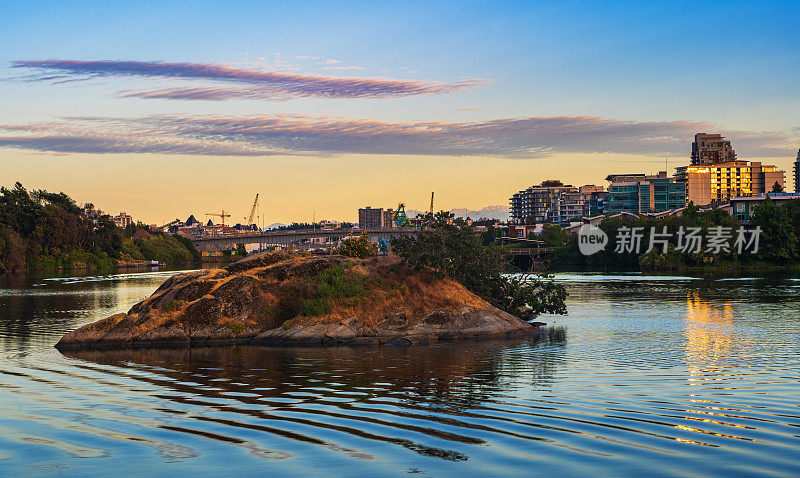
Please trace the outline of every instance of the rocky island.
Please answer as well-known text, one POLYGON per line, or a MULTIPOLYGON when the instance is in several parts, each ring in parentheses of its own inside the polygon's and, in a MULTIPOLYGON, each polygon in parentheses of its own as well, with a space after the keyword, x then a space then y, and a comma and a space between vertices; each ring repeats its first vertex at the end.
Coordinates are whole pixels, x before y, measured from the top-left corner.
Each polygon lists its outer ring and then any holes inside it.
POLYGON ((147 299, 133 306, 130 310, 84 326, 64 336, 55 347, 62 350, 175 347, 240 344, 267 345, 345 345, 378 344, 410 345, 436 341, 507 337, 535 333, 538 328, 493 306, 452 279, 402 266, 396 257, 375 257, 363 260, 340 256, 315 256, 303 253, 273 252, 253 255, 222 268, 184 273, 171 277, 147 299))

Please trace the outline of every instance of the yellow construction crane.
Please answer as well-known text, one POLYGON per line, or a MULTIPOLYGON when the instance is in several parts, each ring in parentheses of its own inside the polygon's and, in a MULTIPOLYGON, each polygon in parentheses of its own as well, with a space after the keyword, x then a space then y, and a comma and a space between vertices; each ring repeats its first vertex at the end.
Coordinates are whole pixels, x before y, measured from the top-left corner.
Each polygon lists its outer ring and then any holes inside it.
POLYGON ((254 220, 258 204, 259 194, 256 194, 255 199, 252 206, 247 222, 247 226, 254 224, 254 220))
POLYGON ((222 225, 225 226, 225 218, 230 217, 231 217, 231 215, 226 213, 223 208, 223 210, 219 213, 206 213, 207 216, 211 216, 220 217, 222 222, 222 225))

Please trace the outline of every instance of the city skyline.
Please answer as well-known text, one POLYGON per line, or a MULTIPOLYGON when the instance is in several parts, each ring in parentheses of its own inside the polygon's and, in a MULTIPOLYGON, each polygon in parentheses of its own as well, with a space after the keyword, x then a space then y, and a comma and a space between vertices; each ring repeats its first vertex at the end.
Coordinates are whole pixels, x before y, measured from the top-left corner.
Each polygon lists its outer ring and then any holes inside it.
POLYGON ((743 3, 716 3, 726 11, 726 28, 707 36, 704 15, 689 15, 689 4, 662 5, 510 4, 492 8, 476 3, 406 4, 351 4, 346 10, 329 3, 305 4, 301 7, 254 4, 229 12, 217 4, 143 4, 134 9, 113 1, 102 12, 88 4, 3 4, 0 39, 8 47, 0 55, 2 84, 0 120, 0 159, 5 187, 20 179, 27 187, 60 190, 115 214, 122 210, 150 224, 224 209, 245 217, 254 195, 260 192, 266 224, 327 218, 353 221, 359 206, 392 207, 403 201, 411 209, 426 210, 431 191, 436 191, 437 209, 470 208, 508 204, 509 194, 553 177, 571 184, 602 184, 607 173, 654 172, 688 164, 692 137, 698 132, 719 133, 731 140, 741 160, 763 161, 790 172, 800 143, 795 112, 800 108, 797 7, 788 5, 779 19, 760 6, 743 3))

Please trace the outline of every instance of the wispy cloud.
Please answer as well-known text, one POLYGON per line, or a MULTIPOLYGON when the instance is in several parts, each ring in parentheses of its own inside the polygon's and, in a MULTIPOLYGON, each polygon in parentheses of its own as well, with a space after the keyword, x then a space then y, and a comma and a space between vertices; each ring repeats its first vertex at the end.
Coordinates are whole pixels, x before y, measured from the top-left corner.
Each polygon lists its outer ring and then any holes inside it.
POLYGON ((0 130, 17 136, 0 136, 0 146, 61 152, 117 153, 122 152, 153 152, 171 154, 205 154, 250 156, 283 154, 308 155, 369 154, 503 157, 510 158, 533 158, 559 153, 619 153, 686 156, 692 136, 700 131, 721 131, 732 140, 740 156, 785 156, 794 154, 793 134, 782 132, 727 131, 709 123, 686 121, 660 122, 623 121, 597 117, 543 117, 507 118, 481 122, 424 122, 396 123, 367 119, 294 115, 254 116, 177 116, 161 115, 138 118, 69 118, 59 123, 0 126, 0 130))
MULTIPOLYGON (((343 98, 385 98, 432 94, 447 94, 472 86, 487 84, 487 80, 471 79, 448 83, 428 81, 379 78, 340 77, 302 74, 239 68, 216 64, 150 62, 111 60, 103 61, 45 60, 41 61, 14 61, 11 66, 15 68, 33 70, 35 74, 27 77, 27 81, 62 81, 66 79, 79 80, 113 77, 128 77, 208 81, 236 85, 220 88, 201 85, 169 87, 151 90, 126 90, 120 93, 125 97, 195 100, 221 100, 234 98, 285 99, 304 97, 343 98)), ((337 61, 329 60, 326 64, 337 61)))
POLYGON ((59 123, 41 123, 22 125, 0 125, 0 147, 54 153, 112 154, 148 153, 176 155, 215 156, 252 156, 293 155, 293 151, 271 151, 264 148, 255 148, 241 141, 222 141, 211 138, 194 138, 184 135, 173 135, 123 121, 106 120, 98 121, 87 117, 59 123))
POLYGON ((355 66, 324 66, 326 67, 321 67, 322 70, 363 70, 364 68, 365 67, 355 66))

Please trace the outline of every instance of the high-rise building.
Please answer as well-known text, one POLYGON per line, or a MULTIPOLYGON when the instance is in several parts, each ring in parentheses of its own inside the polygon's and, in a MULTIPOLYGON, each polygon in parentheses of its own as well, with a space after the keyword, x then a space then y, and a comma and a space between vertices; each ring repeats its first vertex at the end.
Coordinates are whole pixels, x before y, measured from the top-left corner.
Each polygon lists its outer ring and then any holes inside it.
POLYGON ((383 208, 372 208, 368 206, 365 208, 359 208, 359 228, 366 230, 367 229, 382 229, 384 226, 384 212, 383 208))
POLYGON ((559 203, 559 208, 558 221, 564 223, 575 221, 579 221, 582 217, 588 217, 600 213, 601 208, 600 199, 604 197, 606 193, 604 186, 590 185, 585 185, 580 187, 578 191, 562 191, 559 203))
POLYGON ((564 185, 560 181, 550 180, 528 188, 513 195, 510 199, 510 214, 511 220, 517 223, 532 223, 555 222, 564 223, 579 220, 583 217, 602 213, 604 209, 606 191, 603 186, 591 185, 586 185, 579 188, 569 185, 564 185))
POLYGON ((655 175, 635 174, 628 174, 610 175, 606 178, 610 183, 607 196, 608 212, 613 214, 623 212, 637 213, 660 212, 683 207, 686 203, 685 189, 684 184, 678 182, 673 178, 668 178, 665 170, 655 175))
POLYGON ((692 144, 691 161, 691 165, 706 165, 727 162, 736 160, 736 154, 731 145, 730 141, 724 139, 723 135, 717 134, 699 133, 695 135, 695 139, 692 144))
POLYGON ((738 197, 755 195, 771 192, 776 181, 783 188, 785 181, 785 172, 777 169, 775 165, 764 165, 759 162, 735 161, 712 164, 702 166, 694 165, 678 167, 675 176, 676 180, 685 185, 687 201, 691 201, 696 205, 701 206, 728 200, 733 197, 738 197))
POLYGON ((794 192, 800 193, 800 148, 798 151, 797 158, 795 162, 793 167, 794 179, 794 192))
POLYGON ((383 219, 382 228, 391 228, 395 226, 394 219, 394 209, 390 208, 383 211, 383 219))
POLYGON ((549 180, 515 193, 510 199, 510 216, 513 221, 519 223, 531 222, 536 223, 560 221, 560 203, 562 199, 562 193, 569 192, 577 192, 578 189, 570 185, 565 185, 559 181, 549 180))
POLYGON ((111 218, 117 227, 124 228, 134 223, 132 217, 124 212, 121 212, 120 214, 111 218))
POLYGON ((738 160, 730 142, 719 134, 697 133, 692 144, 691 165, 676 168, 675 179, 685 185, 687 200, 699 206, 728 200, 733 197, 743 197, 772 192, 776 183, 783 189, 785 181, 785 172, 777 169, 774 165, 764 165, 759 162, 750 162, 738 160))

